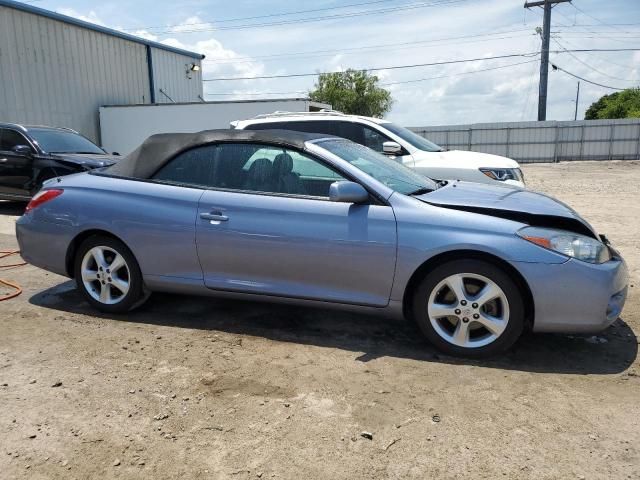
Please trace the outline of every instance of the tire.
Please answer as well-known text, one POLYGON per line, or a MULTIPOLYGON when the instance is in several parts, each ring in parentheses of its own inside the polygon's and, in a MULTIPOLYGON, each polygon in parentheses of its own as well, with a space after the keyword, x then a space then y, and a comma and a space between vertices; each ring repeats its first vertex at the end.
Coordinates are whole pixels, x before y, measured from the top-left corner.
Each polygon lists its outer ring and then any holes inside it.
POLYGON ((138 264, 133 254, 125 244, 114 238, 101 235, 94 235, 85 240, 78 249, 74 261, 74 274, 77 287, 82 293, 85 298, 94 308, 107 313, 125 313, 141 305, 149 295, 145 291, 141 272, 138 264), (116 270, 112 269, 115 263, 116 270))
POLYGON ((437 267, 427 275, 415 291, 413 299, 413 316, 421 331, 434 346, 449 355, 477 358, 489 357, 503 352, 512 346, 522 334, 525 323, 525 311, 522 293, 514 281, 501 269, 485 261, 470 259, 463 259, 448 262, 437 267))

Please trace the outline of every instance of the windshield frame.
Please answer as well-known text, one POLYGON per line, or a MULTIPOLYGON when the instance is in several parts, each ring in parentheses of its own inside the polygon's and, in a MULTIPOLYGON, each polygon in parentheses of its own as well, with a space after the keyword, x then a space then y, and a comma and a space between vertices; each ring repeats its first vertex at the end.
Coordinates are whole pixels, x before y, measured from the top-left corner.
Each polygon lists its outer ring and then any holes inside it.
POLYGON ((432 153, 445 151, 444 148, 421 136, 409 129, 398 125, 392 122, 385 122, 378 125, 398 137, 420 151, 424 151, 432 153))
POLYGON ((432 192, 439 188, 439 184, 431 178, 421 175, 399 162, 390 159, 384 155, 374 151, 363 145, 338 137, 329 137, 307 142, 308 147, 318 147, 320 153, 313 148, 309 149, 312 153, 330 155, 345 163, 349 166, 335 165, 340 169, 358 177, 361 182, 365 180, 359 178, 363 175, 375 181, 376 185, 382 187, 388 191, 387 198, 394 192, 409 196, 417 190, 427 189, 432 192), (353 163, 359 159, 363 159, 371 163, 374 167, 382 169, 384 174, 398 174, 396 178, 385 175, 381 178, 375 174, 372 170, 368 171, 356 163, 353 163), (367 155, 363 157, 348 159, 349 153, 353 153, 353 150, 358 150, 367 155), (337 144, 345 144, 351 151, 342 151, 338 148, 326 148, 329 146, 333 147, 337 144), (383 179, 389 178, 405 185, 394 184, 383 179))
POLYGON ((44 152, 51 154, 79 154, 102 155, 108 154, 100 147, 95 144, 90 140, 82 135, 74 131, 57 129, 33 127, 28 129, 28 135, 37 146, 44 152), (76 151, 63 150, 51 149, 50 150, 51 144, 47 144, 47 139, 40 136, 41 135, 45 136, 53 134, 57 136, 59 135, 63 135, 69 138, 80 138, 81 144, 90 145, 96 150, 90 152, 87 148, 76 151))

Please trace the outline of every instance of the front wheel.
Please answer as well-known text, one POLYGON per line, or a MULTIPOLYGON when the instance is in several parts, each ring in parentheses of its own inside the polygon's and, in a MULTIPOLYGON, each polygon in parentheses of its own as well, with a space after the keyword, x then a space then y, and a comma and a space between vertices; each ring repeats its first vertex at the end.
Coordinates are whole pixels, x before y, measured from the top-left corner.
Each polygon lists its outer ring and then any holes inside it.
POLYGON ((140 305, 146 298, 142 277, 137 261, 129 249, 121 241, 105 236, 97 235, 89 238, 82 243, 76 253, 74 272, 77 286, 89 303, 99 310, 109 313, 124 313, 140 305))
POLYGON ((485 261, 468 259, 452 261, 436 267, 422 282, 416 290, 413 301, 413 315, 423 333, 437 348, 446 353, 459 356, 476 357, 484 357, 503 352, 514 344, 523 331, 525 313, 522 295, 518 287, 503 270, 485 261))

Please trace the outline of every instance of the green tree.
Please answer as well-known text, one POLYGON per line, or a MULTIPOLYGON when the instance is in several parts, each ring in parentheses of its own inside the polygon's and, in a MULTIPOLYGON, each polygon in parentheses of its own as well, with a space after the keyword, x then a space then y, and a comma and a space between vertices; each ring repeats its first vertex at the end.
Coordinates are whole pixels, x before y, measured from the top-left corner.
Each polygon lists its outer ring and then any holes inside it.
POLYGON ((604 119, 640 118, 640 88, 632 88, 602 96, 598 101, 594 102, 586 112, 585 117, 586 120, 604 119))
POLYGON ((348 114, 352 114, 376 117, 383 117, 391 108, 393 101, 390 92, 378 85, 379 78, 364 71, 349 69, 343 72, 320 74, 313 90, 308 93, 311 100, 331 104, 333 108, 348 114))

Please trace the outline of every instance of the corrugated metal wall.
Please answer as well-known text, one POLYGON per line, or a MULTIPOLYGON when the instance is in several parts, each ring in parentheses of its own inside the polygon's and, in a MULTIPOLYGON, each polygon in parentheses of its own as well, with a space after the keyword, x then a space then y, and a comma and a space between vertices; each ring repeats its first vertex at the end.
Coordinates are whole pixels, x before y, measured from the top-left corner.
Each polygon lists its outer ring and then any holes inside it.
MULTIPOLYGON (((0 5, 0 121, 70 127, 99 143, 98 109, 101 105, 150 103, 151 97, 146 45, 43 16, 0 5)), ((159 92, 160 87, 177 101, 199 101, 198 95, 202 93, 201 72, 194 72, 191 80, 186 79, 186 65, 201 60, 151 47, 152 50, 157 102, 162 103, 170 101, 159 92)))
POLYGON ((107 103, 143 103, 149 101, 149 85, 145 46, 118 38, 36 15, 0 6, 0 121, 64 126, 76 129, 94 141, 98 139, 99 133, 97 112, 100 105, 107 103))
POLYGON ((187 76, 187 65, 194 64, 201 66, 201 61, 197 59, 152 47, 151 49, 152 53, 154 74, 155 92, 156 103, 173 103, 196 102, 200 101, 203 93, 202 80, 202 70, 190 73, 190 80, 187 76))
POLYGON ((640 119, 624 119, 619 120, 524 122, 476 124, 469 125, 418 127, 410 129, 443 147, 454 150, 469 150, 505 156, 522 163, 582 160, 623 160, 640 158, 640 119))

